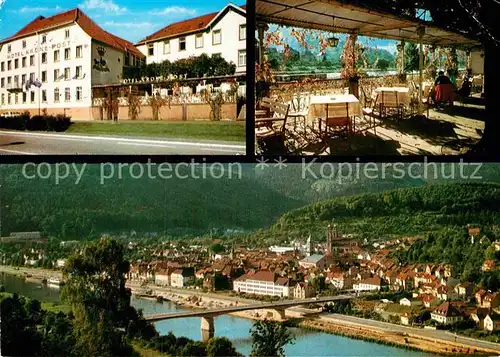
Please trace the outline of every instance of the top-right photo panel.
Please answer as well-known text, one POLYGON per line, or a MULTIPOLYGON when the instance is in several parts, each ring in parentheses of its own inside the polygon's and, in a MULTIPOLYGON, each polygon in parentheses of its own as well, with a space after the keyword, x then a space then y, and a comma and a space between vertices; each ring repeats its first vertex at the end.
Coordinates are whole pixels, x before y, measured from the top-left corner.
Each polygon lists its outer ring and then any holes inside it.
POLYGON ((498 144, 492 134, 500 130, 497 115, 500 111, 500 102, 492 91, 500 91, 500 72, 495 67, 494 57, 500 46, 500 32, 488 13, 500 12, 500 3, 484 2, 476 9, 470 1, 464 8, 461 1, 421 1, 421 9, 415 6, 416 1, 369 0, 345 1, 323 0, 256 0, 256 63, 255 144, 257 155, 392 155, 489 155, 498 144))

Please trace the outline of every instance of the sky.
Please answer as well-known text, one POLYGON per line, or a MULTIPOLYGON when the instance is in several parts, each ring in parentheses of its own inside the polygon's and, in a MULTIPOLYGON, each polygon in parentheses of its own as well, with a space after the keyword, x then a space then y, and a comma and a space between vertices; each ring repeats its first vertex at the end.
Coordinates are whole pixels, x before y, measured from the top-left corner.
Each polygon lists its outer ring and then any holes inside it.
MULTIPOLYGON (((214 0, 208 1, 200 0, 82 0, 0 0, 0 40, 11 36, 38 16, 41 15, 46 17, 78 7, 100 26, 107 31, 134 43, 171 23, 219 11, 231 1, 227 0, 214 0)), ((236 5, 243 5, 246 1, 232 1, 236 5)))

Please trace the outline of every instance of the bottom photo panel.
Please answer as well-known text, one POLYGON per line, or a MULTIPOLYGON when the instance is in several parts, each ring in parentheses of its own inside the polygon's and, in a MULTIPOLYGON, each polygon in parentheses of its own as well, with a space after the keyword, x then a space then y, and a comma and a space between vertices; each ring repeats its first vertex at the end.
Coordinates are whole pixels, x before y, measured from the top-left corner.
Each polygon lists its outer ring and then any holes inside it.
POLYGON ((448 163, 311 163, 293 164, 269 161, 256 164, 231 163, 13 164, 0 166, 0 274, 1 356, 367 356, 500 355, 500 164, 448 163))

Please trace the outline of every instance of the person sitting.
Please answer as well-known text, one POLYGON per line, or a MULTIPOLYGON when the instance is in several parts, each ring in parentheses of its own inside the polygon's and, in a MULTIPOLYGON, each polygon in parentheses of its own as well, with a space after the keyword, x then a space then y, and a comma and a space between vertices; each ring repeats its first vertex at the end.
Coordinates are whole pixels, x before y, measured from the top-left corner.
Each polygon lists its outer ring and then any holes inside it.
POLYGON ((462 85, 460 89, 456 91, 460 96, 465 97, 469 97, 471 93, 472 85, 472 70, 468 68, 464 76, 462 85))
POLYGON ((437 87, 438 85, 445 84, 452 84, 452 83, 449 77, 444 74, 444 71, 439 71, 438 76, 435 81, 435 86, 437 87))

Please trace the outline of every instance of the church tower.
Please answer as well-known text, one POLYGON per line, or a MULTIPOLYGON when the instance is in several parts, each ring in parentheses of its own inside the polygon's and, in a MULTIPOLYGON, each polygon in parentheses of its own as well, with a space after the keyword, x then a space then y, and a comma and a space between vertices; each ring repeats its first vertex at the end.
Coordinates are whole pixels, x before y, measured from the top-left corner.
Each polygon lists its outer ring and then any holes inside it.
POLYGON ((326 255, 332 255, 332 243, 334 231, 332 227, 332 225, 328 225, 327 230, 327 234, 326 251, 326 255))
POLYGON ((311 236, 310 234, 307 240, 306 247, 306 254, 307 256, 311 256, 313 253, 313 248, 311 240, 311 236))

